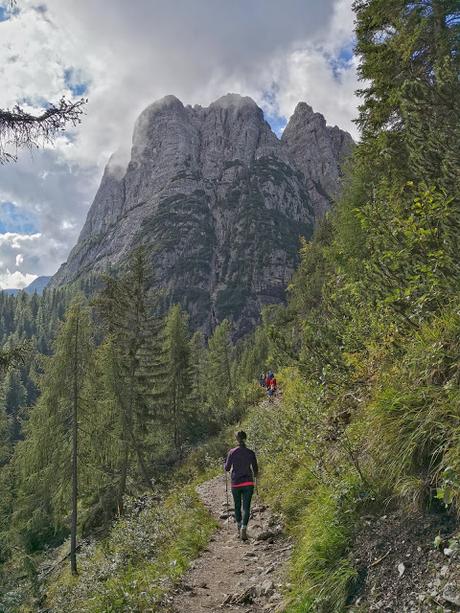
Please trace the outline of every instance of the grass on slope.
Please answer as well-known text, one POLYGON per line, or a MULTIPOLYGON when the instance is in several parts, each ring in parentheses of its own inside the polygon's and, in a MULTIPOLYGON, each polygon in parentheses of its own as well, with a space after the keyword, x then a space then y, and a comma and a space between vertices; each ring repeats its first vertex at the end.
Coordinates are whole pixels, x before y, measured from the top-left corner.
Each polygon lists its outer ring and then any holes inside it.
POLYGON ((127 514, 116 522, 109 536, 101 542, 84 551, 79 559, 80 573, 79 577, 72 577, 67 567, 51 584, 48 592, 47 605, 52 612, 101 613, 156 611, 161 600, 172 584, 178 581, 193 560, 205 546, 216 527, 216 523, 202 504, 193 486, 187 486, 170 495, 162 504, 146 497, 142 510, 134 504, 127 514))
POLYGON ((411 512, 446 508, 451 514, 460 508, 460 411, 458 384, 460 380, 459 352, 460 315, 457 306, 421 328, 417 334, 395 349, 377 348, 381 355, 369 357, 371 376, 365 376, 366 363, 331 389, 304 380, 298 370, 291 368, 279 373, 283 396, 281 402, 261 405, 250 410, 245 423, 250 443, 256 447, 262 469, 261 488, 264 498, 285 517, 288 528, 295 538, 296 544, 291 561, 291 592, 287 613, 343 613, 351 596, 358 589, 359 579, 353 563, 354 540, 363 515, 374 512, 388 503, 411 512))

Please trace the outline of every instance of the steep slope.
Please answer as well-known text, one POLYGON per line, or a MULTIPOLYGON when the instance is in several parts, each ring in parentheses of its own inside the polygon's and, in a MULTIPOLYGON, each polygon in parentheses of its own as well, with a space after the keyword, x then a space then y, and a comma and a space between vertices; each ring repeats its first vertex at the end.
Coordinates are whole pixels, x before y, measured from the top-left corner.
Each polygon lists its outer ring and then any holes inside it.
POLYGON ((192 326, 209 332, 217 322, 226 317, 233 319, 239 336, 252 329, 264 304, 282 302, 285 288, 296 263, 299 235, 310 236, 313 228, 314 214, 304 176, 289 157, 289 145, 280 142, 264 119, 263 112, 252 99, 229 93, 206 108, 186 106, 172 95, 150 105, 140 116, 134 130, 131 159, 126 169, 109 162, 77 244, 52 281, 53 286, 71 282, 83 275, 120 266, 135 246, 145 245, 151 258, 157 285, 165 289, 166 303, 180 302, 190 313, 192 326))
POLYGON ((281 140, 282 144, 290 158, 305 176, 307 192, 317 218, 322 217, 330 206, 331 202, 338 194, 342 172, 341 167, 354 146, 354 142, 350 134, 336 127, 327 126, 325 118, 319 113, 315 113, 311 107, 304 102, 300 102, 297 106, 284 131, 281 140))

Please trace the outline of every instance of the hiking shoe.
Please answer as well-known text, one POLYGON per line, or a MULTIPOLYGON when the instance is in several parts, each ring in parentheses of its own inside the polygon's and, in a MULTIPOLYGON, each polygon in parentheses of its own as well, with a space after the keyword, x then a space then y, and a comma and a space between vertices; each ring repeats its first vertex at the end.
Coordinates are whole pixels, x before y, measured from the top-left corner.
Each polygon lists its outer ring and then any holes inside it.
POLYGON ((238 538, 240 538, 241 534, 241 525, 237 524, 237 528, 238 538))
POLYGON ((241 529, 241 538, 244 542, 245 541, 248 539, 247 533, 247 529, 246 526, 242 526, 241 529))

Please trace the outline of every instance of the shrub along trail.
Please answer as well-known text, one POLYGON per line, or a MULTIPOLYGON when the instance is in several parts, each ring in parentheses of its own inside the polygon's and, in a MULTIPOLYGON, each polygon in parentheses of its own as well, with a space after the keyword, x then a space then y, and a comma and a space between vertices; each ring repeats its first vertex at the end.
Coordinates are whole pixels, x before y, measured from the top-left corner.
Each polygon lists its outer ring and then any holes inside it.
MULTIPOLYGON (((222 475, 199 486, 198 492, 204 503, 213 515, 219 519, 219 528, 209 544, 200 557, 193 564, 176 591, 167 597, 164 608, 169 613, 197 613, 213 611, 275 612, 283 610, 281 593, 285 585, 285 577, 286 563, 289 558, 292 546, 289 540, 283 533, 278 519, 256 500, 253 504, 252 517, 248 531, 249 539, 246 543, 238 540, 233 515, 226 524, 225 481, 222 475)), ((229 503, 231 503, 231 494, 229 490, 229 503)))

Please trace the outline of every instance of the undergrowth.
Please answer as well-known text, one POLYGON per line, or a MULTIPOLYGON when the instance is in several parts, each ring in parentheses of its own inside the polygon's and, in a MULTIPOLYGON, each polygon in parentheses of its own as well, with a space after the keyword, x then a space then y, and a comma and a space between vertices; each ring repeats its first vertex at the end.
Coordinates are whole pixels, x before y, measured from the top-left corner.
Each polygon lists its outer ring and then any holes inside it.
POLYGON ((56 612, 107 613, 156 610, 165 593, 180 579, 190 563, 207 543, 217 525, 199 499, 193 486, 187 486, 172 494, 161 505, 150 498, 141 499, 143 506, 139 509, 139 502, 134 500, 127 515, 117 521, 108 537, 98 544, 86 549, 80 557, 80 575, 74 578, 66 567, 50 585, 47 600, 48 609, 56 612))
POLYGON ((359 580, 353 564, 353 548, 355 535, 362 525, 361 517, 369 513, 377 513, 386 505, 400 506, 410 515, 426 510, 455 513, 460 501, 460 432, 459 391, 460 314, 456 306, 419 329, 418 333, 397 346, 379 347, 368 353, 350 375, 337 382, 332 391, 321 384, 306 381, 296 368, 287 368, 279 374, 283 396, 277 403, 266 402, 249 410, 245 425, 251 442, 259 453, 262 472, 260 487, 265 499, 285 518, 286 526, 296 542, 290 565, 291 586, 286 613, 340 613, 346 610, 359 580))

